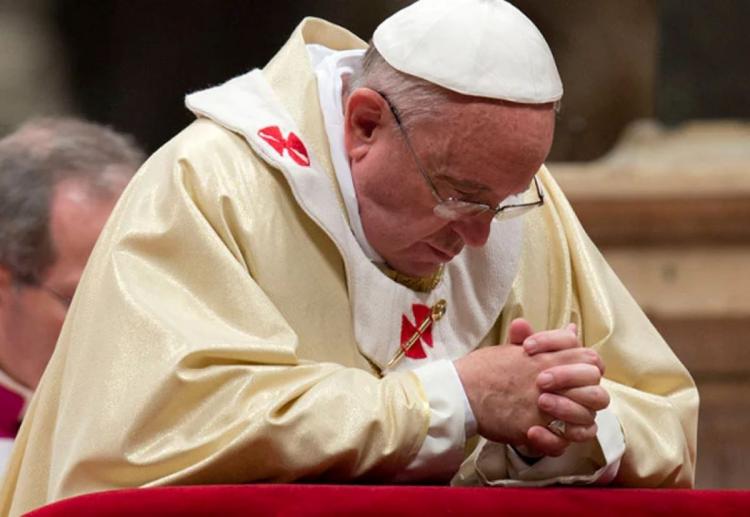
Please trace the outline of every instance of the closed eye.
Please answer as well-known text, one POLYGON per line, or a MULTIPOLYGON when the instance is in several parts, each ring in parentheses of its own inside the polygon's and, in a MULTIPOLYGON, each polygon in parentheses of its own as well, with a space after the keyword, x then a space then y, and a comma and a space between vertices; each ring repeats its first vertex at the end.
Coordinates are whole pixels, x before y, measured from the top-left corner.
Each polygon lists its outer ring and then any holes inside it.
POLYGON ((445 187, 440 191, 443 191, 451 197, 464 201, 479 202, 485 194, 489 191, 486 187, 472 183, 468 184, 456 182, 453 178, 441 178, 440 183, 445 187))
POLYGON ((476 190, 456 189, 454 189, 454 191, 458 196, 463 197, 472 197, 472 196, 476 197, 479 193, 480 191, 476 190))
POLYGON ((448 197, 463 201, 475 203, 482 203, 482 195, 483 191, 479 190, 472 190, 457 188, 455 186, 451 186, 445 189, 449 195, 448 197))

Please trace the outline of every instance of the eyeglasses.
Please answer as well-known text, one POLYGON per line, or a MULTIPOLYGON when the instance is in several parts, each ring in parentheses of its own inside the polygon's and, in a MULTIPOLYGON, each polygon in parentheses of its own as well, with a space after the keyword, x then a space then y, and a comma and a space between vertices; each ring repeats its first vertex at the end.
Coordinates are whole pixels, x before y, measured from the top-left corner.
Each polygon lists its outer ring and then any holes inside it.
POLYGON ((73 295, 65 295, 59 292, 54 289, 44 285, 40 284, 35 286, 37 288, 47 293, 60 302, 64 307, 69 308, 72 302, 73 295))
POLYGON ((55 299, 66 308, 71 306, 73 295, 65 295, 54 289, 41 283, 34 278, 22 278, 17 279, 19 284, 38 289, 48 294, 55 299))
POLYGON ((544 204, 544 193, 536 174, 533 178, 537 199, 531 202, 511 204, 505 204, 501 203, 496 207, 481 203, 466 201, 450 197, 446 199, 440 195, 434 183, 421 164, 413 147, 403 124, 398 110, 383 92, 376 92, 386 101, 406 144, 409 151, 418 169, 428 185, 433 195, 438 202, 433 209, 435 215, 444 219, 454 221, 471 218, 491 211, 495 212, 493 216, 496 220, 506 220, 520 216, 544 204))

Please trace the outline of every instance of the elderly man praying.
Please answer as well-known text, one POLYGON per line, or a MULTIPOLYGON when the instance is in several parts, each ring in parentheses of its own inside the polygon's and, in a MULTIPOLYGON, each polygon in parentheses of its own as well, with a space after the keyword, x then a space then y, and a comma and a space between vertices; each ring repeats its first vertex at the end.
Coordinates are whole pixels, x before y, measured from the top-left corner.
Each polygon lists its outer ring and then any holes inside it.
POLYGON ((268 65, 185 99, 197 120, 158 151, 138 173, 115 212, 84 275, 58 347, 23 428, 3 497, 3 508, 15 514, 56 499, 116 487, 176 484, 315 481, 440 482, 458 484, 521 485, 596 483, 648 486, 690 486, 693 478, 698 397, 691 378, 589 241, 565 198, 543 164, 551 145, 561 84, 550 50, 534 25, 512 5, 498 0, 420 0, 382 22, 369 46, 346 31, 321 20, 305 19, 268 65))

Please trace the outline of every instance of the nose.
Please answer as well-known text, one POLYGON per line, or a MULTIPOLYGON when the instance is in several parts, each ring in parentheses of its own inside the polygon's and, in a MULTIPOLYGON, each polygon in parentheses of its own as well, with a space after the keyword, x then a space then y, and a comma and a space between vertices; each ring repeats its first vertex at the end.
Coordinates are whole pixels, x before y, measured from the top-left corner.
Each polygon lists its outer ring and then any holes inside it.
POLYGON ((476 247, 480 247, 485 245, 489 237, 492 219, 491 217, 475 217, 467 219, 455 221, 451 224, 452 228, 462 239, 468 246, 476 247))

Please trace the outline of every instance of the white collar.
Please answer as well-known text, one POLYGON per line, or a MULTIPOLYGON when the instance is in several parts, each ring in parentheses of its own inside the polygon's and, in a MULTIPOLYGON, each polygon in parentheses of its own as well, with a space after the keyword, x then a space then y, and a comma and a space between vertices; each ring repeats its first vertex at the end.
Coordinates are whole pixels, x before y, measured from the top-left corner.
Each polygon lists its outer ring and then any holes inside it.
POLYGON ((350 166, 344 143, 344 113, 342 101, 343 76, 351 74, 359 67, 365 51, 361 49, 336 51, 318 44, 307 44, 307 48, 313 69, 317 79, 320 105, 330 148, 331 159, 346 209, 352 232, 367 257, 374 262, 382 263, 385 261, 370 244, 366 237, 362 224, 350 166))

